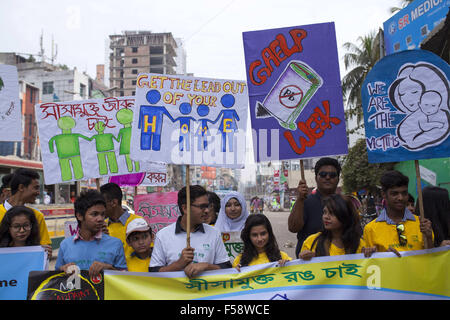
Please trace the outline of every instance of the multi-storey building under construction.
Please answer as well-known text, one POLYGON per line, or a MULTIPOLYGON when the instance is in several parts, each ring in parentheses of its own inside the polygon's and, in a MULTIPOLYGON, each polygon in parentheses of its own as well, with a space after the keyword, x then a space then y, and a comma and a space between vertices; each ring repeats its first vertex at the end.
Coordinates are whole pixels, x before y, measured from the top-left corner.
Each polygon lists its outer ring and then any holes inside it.
POLYGON ((176 74, 177 43, 171 33, 153 33, 149 31, 125 31, 119 35, 110 35, 109 76, 110 85, 113 96, 131 96, 135 95, 136 79, 139 73, 145 73, 176 74))

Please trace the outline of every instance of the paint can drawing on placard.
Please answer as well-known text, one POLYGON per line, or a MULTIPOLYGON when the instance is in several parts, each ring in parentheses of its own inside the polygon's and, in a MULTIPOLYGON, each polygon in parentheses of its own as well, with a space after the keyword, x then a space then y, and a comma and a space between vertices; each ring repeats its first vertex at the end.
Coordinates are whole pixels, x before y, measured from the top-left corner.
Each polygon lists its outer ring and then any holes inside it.
POLYGON ((276 118, 281 126, 287 129, 294 130, 298 127, 295 122, 306 105, 321 86, 323 81, 319 75, 310 67, 305 63, 301 61, 291 61, 275 83, 267 95, 262 103, 257 100, 255 110, 256 114, 256 118, 263 118, 271 116, 276 118))

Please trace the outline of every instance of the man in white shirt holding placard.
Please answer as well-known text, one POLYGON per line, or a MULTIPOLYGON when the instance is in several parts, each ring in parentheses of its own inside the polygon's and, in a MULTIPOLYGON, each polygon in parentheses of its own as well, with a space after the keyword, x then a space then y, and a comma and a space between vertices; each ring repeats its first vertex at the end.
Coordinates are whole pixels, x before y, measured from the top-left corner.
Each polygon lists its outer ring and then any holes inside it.
POLYGON ((186 243, 187 235, 186 231, 187 225, 187 220, 186 187, 183 187, 178 194, 178 205, 182 216, 174 223, 159 231, 156 235, 149 270, 151 272, 184 271, 189 278, 195 277, 203 271, 220 269, 232 267, 220 233, 220 232, 213 227, 203 223, 208 212, 209 203, 208 199, 207 192, 203 187, 196 185, 190 187, 190 212, 191 224, 190 247, 186 243))

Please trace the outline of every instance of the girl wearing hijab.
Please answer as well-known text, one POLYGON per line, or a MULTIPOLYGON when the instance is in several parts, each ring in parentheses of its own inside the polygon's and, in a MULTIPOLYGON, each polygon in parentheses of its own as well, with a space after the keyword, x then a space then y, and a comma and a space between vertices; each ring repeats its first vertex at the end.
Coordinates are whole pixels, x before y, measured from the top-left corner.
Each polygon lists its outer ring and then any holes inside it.
POLYGON ((247 208, 245 199, 242 194, 234 191, 227 194, 221 201, 221 205, 220 210, 215 226, 220 232, 240 232, 244 228, 245 222, 249 214, 247 208))

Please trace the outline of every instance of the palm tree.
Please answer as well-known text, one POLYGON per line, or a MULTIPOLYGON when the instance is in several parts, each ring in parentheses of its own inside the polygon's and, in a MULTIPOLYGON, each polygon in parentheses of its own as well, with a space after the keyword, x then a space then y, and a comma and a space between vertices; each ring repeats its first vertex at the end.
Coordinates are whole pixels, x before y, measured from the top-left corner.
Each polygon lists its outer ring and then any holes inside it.
POLYGON ((342 46, 348 51, 344 56, 345 69, 353 68, 342 78, 342 85, 344 100, 347 106, 346 118, 350 119, 356 116, 357 126, 355 129, 348 131, 351 133, 363 127, 362 118, 363 120, 363 114, 361 96, 361 90, 365 77, 375 64, 380 58, 380 52, 378 44, 381 31, 377 34, 373 31, 368 34, 357 39, 358 45, 348 42, 342 46))
POLYGON ((390 10, 391 13, 394 13, 401 10, 414 1, 415 0, 401 0, 401 7, 391 7, 390 10))

